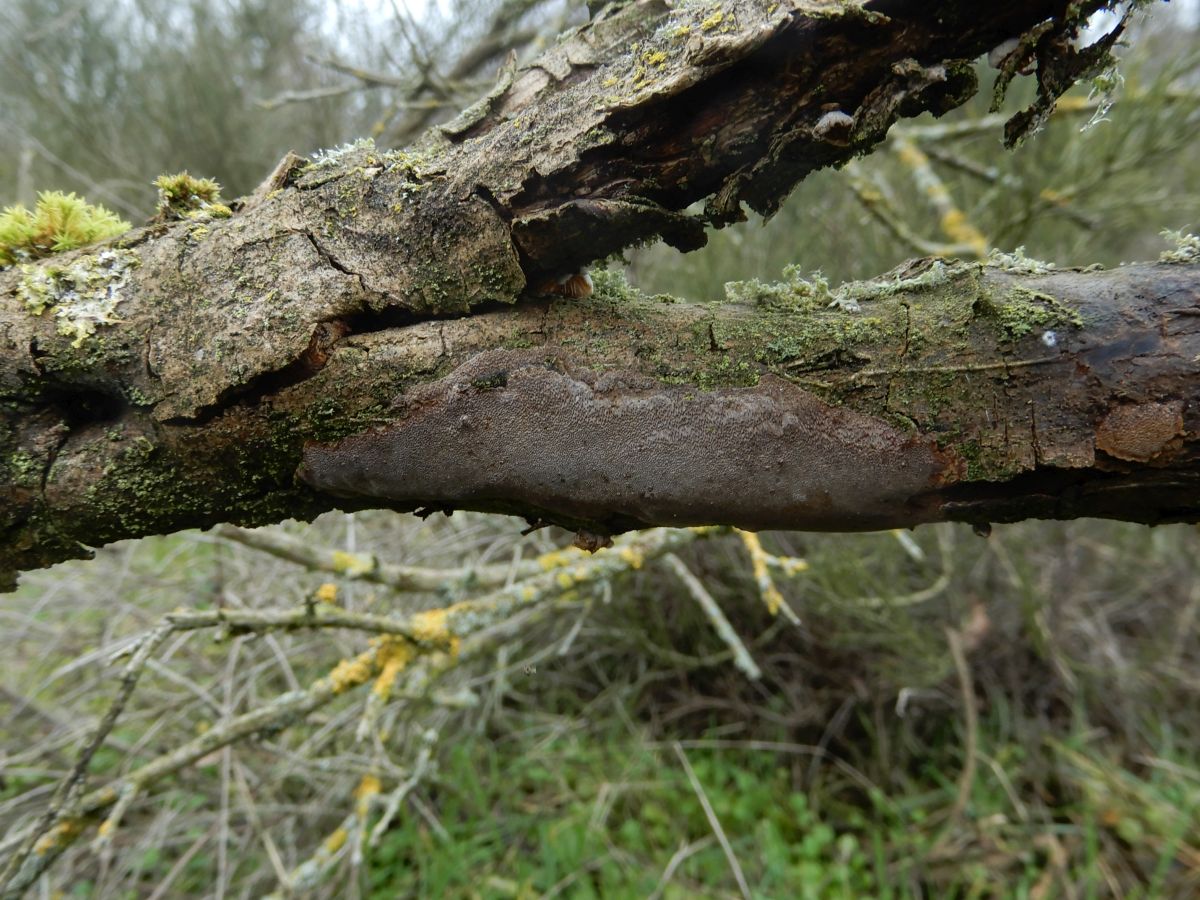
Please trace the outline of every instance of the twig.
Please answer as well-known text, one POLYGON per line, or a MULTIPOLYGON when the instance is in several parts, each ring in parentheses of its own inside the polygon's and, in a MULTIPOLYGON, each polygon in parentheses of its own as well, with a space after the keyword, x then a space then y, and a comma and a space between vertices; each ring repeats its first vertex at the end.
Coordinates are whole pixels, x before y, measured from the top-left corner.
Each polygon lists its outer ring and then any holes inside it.
POLYGON ((795 574, 806 570, 808 565, 805 561, 788 557, 775 557, 765 551, 757 534, 739 529, 737 533, 743 542, 751 558, 752 570, 760 596, 772 616, 782 612, 785 618, 794 625, 800 625, 800 619, 787 603, 771 578, 768 568, 772 564, 782 568, 785 574, 795 574))
POLYGON ((925 588, 906 594, 891 596, 868 596, 844 600, 845 605, 864 609, 901 608, 917 605, 928 601, 938 596, 946 590, 950 583, 954 573, 953 532, 950 528, 940 528, 936 531, 942 568, 936 579, 925 588))
POLYGON ((264 110, 273 110, 292 103, 307 102, 341 96, 363 89, 363 85, 351 83, 346 84, 300 91, 284 91, 270 98, 257 100, 257 105, 264 110))
POLYGON ((951 244, 931 241, 918 235, 910 229, 893 210, 893 206, 882 190, 869 182, 862 169, 855 161, 845 167, 848 185, 864 208, 899 241, 921 255, 947 258, 973 255, 973 248, 964 244, 951 244))
MULTIPOLYGON (((755 751, 819 757, 830 760, 835 766, 865 791, 879 793, 879 787, 861 771, 829 751, 819 746, 774 741, 719 739, 693 739, 671 742, 685 749, 755 751)), ((664 748, 667 744, 660 742, 647 742, 646 746, 653 749, 664 748)), ((884 796, 884 801, 895 810, 894 804, 884 796)))
POLYGON ((428 728, 421 736, 422 744, 410 776, 388 795, 381 817, 373 830, 368 846, 376 847, 384 834, 388 829, 402 802, 424 777, 429 767, 438 736, 437 732, 428 728))
POLYGON ((674 553, 664 554, 664 560, 688 590, 711 623, 717 634, 733 653, 733 663, 752 680, 760 680, 762 673, 718 604, 700 581, 674 553))
POLYGON ((242 764, 234 760, 233 769, 234 783, 242 800, 249 821, 262 840, 266 853, 277 878, 281 879, 286 878, 287 872, 278 849, 268 830, 264 826, 249 787, 242 764))
POLYGON ((709 823, 723 850, 735 877, 744 900, 751 900, 751 893, 743 872, 730 844, 700 782, 690 764, 680 743, 677 741, 672 743, 673 750, 683 766, 691 787, 698 797, 709 823))
MULTIPOLYGON (((989 184, 996 185, 1011 192, 1024 190, 1025 186, 1021 179, 1009 173, 1003 173, 997 166, 986 166, 936 146, 924 146, 924 150, 931 158, 949 167, 965 173, 989 184)), ((1101 224, 1095 216, 1090 216, 1074 208, 1069 194, 1047 187, 1037 193, 1038 209, 1044 209, 1060 214, 1079 226, 1090 231, 1096 231, 1101 224)))
MULTIPOLYGON (((4 897, 18 897, 57 857, 74 836, 78 828, 66 822, 85 782, 88 767, 95 753, 104 742, 127 703, 150 657, 172 631, 170 623, 163 623, 142 637, 121 676, 118 692, 94 732, 81 750, 71 771, 61 783, 42 818, 29 830, 21 847, 9 860, 0 876, 0 883, 4 888, 4 897)), ((115 794, 110 802, 116 802, 119 796, 115 794)))
MULTIPOLYGON (((505 633, 504 624, 517 615, 630 570, 641 568, 645 562, 699 538, 724 532, 722 528, 658 529, 622 537, 613 547, 586 558, 579 552, 559 551, 542 560, 550 571, 473 600, 403 618, 371 617, 382 630, 369 649, 340 663, 305 689, 285 693, 269 703, 228 720, 134 770, 114 782, 74 800, 75 790, 49 810, 40 822, 0 841, 0 852, 21 844, 22 850, 10 860, 5 897, 16 898, 45 871, 82 830, 84 818, 114 804, 127 789, 145 792, 148 788, 206 756, 253 734, 278 730, 303 719, 341 695, 381 676, 398 653, 407 653, 414 646, 425 652, 412 668, 423 673, 423 687, 428 689, 433 679, 427 673, 437 675, 482 652, 505 633), (457 653, 432 652, 448 647, 457 653)), ((249 630, 303 626, 300 617, 309 616, 308 627, 364 627, 364 616, 331 609, 323 619, 318 608, 285 611, 226 610, 172 613, 139 643, 123 676, 121 691, 85 752, 88 759, 114 724, 151 652, 173 631, 242 623, 249 630)), ((75 768, 81 774, 86 768, 85 760, 75 768)))
POLYGON ((975 779, 978 750, 978 714, 971 671, 967 662, 960 634, 954 628, 946 627, 947 639, 958 677, 963 700, 966 730, 965 762, 959 779, 956 799, 950 813, 951 821, 958 819, 967 807, 975 779))
MULTIPOLYGON (((435 592, 455 583, 468 583, 485 588, 503 584, 513 568, 507 565, 494 565, 446 570, 407 566, 384 563, 371 554, 356 554, 330 548, 317 547, 273 529, 249 530, 230 525, 219 525, 212 529, 212 534, 298 564, 313 571, 327 572, 351 580, 361 580, 384 585, 399 591, 435 592)), ((532 559, 517 566, 517 577, 526 577, 543 570, 532 559)))
POLYGON ((904 165, 909 169, 914 182, 918 189, 938 214, 940 230, 956 244, 969 248, 971 255, 981 259, 987 256, 988 241, 956 205, 945 183, 934 170, 929 158, 915 142, 898 136, 891 143, 892 148, 904 165))
POLYGON ((352 77, 370 87, 383 87, 404 88, 410 85, 411 79, 370 70, 344 63, 332 57, 321 57, 314 55, 306 54, 306 59, 313 64, 329 68, 338 73, 352 77))
POLYGON ((714 838, 710 835, 694 842, 683 842, 680 847, 671 857, 654 890, 647 900, 659 900, 662 896, 666 887, 670 882, 679 866, 694 854, 706 848, 713 842, 714 838))

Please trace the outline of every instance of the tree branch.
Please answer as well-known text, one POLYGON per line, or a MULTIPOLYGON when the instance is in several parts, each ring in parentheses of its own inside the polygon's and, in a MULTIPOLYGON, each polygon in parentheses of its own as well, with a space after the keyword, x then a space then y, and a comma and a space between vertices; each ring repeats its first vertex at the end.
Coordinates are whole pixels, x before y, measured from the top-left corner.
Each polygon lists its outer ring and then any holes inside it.
POLYGON ((1197 282, 1194 266, 1043 275, 977 267, 928 270, 846 290, 875 300, 863 315, 824 310, 797 284, 768 289, 758 306, 711 309, 641 297, 611 281, 589 300, 542 299, 532 288, 635 242, 660 237, 684 250, 703 244, 705 227, 739 220, 742 203, 769 214, 806 173, 871 150, 898 116, 949 110, 976 90, 970 59, 1009 38, 1028 33, 1047 72, 1046 98, 1070 85, 1072 36, 1098 2, 923 3, 880 0, 847 4, 730 2, 718 7, 640 2, 610 8, 523 70, 507 73, 484 101, 402 153, 355 146, 311 162, 289 161, 228 219, 207 214, 139 229, 112 243, 0 272, 0 460, 0 582, 115 539, 230 521, 252 525, 342 507, 499 510, 603 533, 652 524, 721 521, 749 527, 873 528, 941 519, 1000 520, 1030 515, 1113 515, 1158 521, 1192 517, 1186 472, 1191 347, 1185 308, 1197 282), (1130 446, 1123 405, 1143 395, 1158 445, 1130 446), (1089 375, 1072 376, 1083 353, 1089 375), (1121 498, 1138 488, 1137 510, 1121 498), (703 216, 685 211, 707 197, 703 216))

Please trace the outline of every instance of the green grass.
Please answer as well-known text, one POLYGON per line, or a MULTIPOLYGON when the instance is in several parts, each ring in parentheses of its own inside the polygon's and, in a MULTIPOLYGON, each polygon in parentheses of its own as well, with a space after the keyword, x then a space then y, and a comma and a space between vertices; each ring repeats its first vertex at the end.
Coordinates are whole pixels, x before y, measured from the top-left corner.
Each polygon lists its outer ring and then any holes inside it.
MULTIPOLYGON (((961 816, 951 816, 962 761, 943 751, 887 792, 835 771, 815 793, 795 784, 794 775, 807 771, 813 757, 800 745, 781 753, 768 749, 689 749, 688 757, 756 897, 839 898, 1050 896, 1069 890, 1096 897, 1109 892, 1098 880, 1103 869, 1138 871, 1146 881, 1124 896, 1186 896, 1185 882, 1197 875, 1195 834, 1200 833, 1200 771, 1195 754, 1160 759, 1140 773, 1123 770, 1097 748, 1047 742, 1059 762, 1061 800, 1051 806, 1013 792, 1023 776, 1021 747, 992 744, 999 721, 983 721, 982 754, 996 766, 980 766, 961 816)), ((481 741, 457 746, 447 756, 430 794, 435 812, 450 839, 441 838, 414 812, 398 821, 369 859, 371 896, 538 897, 551 890, 571 897, 643 897, 653 894, 677 850, 695 848, 677 868, 662 897, 728 896, 738 890, 730 866, 674 753, 627 732, 597 728, 579 732, 549 748, 481 741)))

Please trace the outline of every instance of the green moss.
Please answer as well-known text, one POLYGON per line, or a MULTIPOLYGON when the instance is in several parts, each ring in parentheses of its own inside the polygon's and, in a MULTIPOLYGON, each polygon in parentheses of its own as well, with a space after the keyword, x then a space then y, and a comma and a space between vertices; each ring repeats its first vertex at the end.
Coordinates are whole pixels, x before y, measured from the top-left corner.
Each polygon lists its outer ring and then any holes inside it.
POLYGON ((978 442, 974 440, 967 440, 953 446, 966 465, 966 477, 968 481, 981 480, 986 476, 982 464, 982 450, 978 442))
POLYGON ((202 208, 189 211, 184 213, 184 217, 189 219, 216 218, 228 218, 232 216, 232 211, 229 207, 222 203, 212 203, 202 208))
POLYGON ((598 299, 622 302, 643 298, 643 294, 628 283, 623 272, 617 269, 600 269, 589 273, 593 282, 593 296, 598 299))
POLYGON ((129 385, 123 386, 123 392, 127 400, 132 404, 136 406, 148 407, 154 405, 154 401, 143 392, 135 386, 129 385))
POLYGON ((40 193, 33 212, 21 205, 6 207, 0 215, 0 267, 31 261, 119 235, 130 229, 130 225, 102 206, 90 204, 72 193, 50 191, 40 193))
POLYGON ((221 202, 221 187, 215 180, 195 177, 184 171, 177 174, 160 176, 153 182, 158 191, 156 214, 157 221, 168 221, 207 215, 218 218, 231 216, 231 210, 221 202))
POLYGON ((34 457, 22 450, 17 450, 10 458, 8 464, 9 475, 14 484, 25 487, 35 487, 40 484, 42 473, 42 466, 34 457))

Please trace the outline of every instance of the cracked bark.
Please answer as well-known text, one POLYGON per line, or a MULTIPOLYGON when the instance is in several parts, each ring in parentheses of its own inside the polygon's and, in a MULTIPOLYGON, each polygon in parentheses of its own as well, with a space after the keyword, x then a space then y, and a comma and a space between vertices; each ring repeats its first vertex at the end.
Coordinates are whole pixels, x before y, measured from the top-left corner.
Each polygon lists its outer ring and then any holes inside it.
POLYGON ((116 539, 229 521, 252 525, 340 508, 489 509, 601 532, 652 524, 721 521, 754 527, 869 528, 937 520, 1002 521, 1031 516, 1107 515, 1143 521, 1193 520, 1196 508, 1192 437, 1196 268, 1181 265, 1040 274, 974 266, 910 268, 863 290, 871 298, 856 315, 801 301, 711 308, 642 297, 607 278, 588 300, 536 298, 527 288, 638 241, 659 237, 684 250, 703 244, 705 227, 737 221, 743 203, 769 213, 806 173, 870 150, 897 116, 950 109, 976 90, 969 60, 1014 35, 1040 34, 1038 56, 1059 85, 1070 62, 1063 38, 1095 3, 733 2, 672 7, 649 0, 611 9, 496 86, 489 100, 402 153, 358 147, 311 164, 289 161, 231 217, 150 225, 113 243, 0 273, 0 459, 0 581, 116 539), (94 292, 118 302, 111 316, 80 303, 94 292), (1027 432, 1037 416, 1040 448, 1010 436, 1027 432), (91 315, 94 334, 59 333, 91 315), (1149 418, 1120 411, 1141 404, 1149 418))

